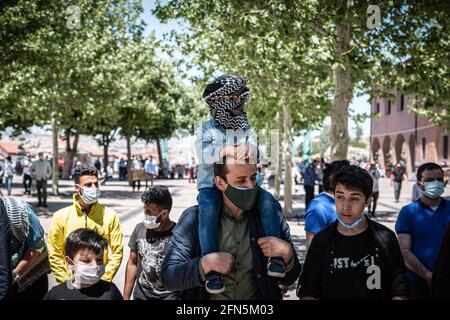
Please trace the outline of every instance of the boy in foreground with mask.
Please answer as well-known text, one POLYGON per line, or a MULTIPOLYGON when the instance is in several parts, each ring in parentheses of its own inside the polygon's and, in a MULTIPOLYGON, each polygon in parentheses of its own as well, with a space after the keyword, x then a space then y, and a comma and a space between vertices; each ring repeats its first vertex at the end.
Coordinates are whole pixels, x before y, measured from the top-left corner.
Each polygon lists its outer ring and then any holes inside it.
POLYGON ((70 233, 80 228, 85 228, 93 230, 98 233, 108 241, 108 246, 105 250, 104 259, 105 273, 101 279, 111 282, 119 268, 122 260, 123 250, 123 235, 117 213, 113 210, 99 203, 100 192, 98 178, 98 171, 93 165, 85 164, 81 164, 76 167, 74 171, 75 192, 73 196, 73 204, 57 211, 53 216, 48 235, 48 252, 50 265, 57 281, 61 283, 67 280, 72 276, 72 272, 68 270, 65 262, 64 247, 64 241, 70 233))
POLYGON ((172 239, 172 231, 175 226, 175 222, 171 221, 169 216, 172 206, 172 198, 167 186, 154 186, 141 195, 141 199, 144 205, 144 216, 143 222, 136 225, 129 242, 130 254, 126 269, 124 293, 124 299, 129 300, 134 288, 134 292, 133 296, 134 300, 173 300, 177 299, 179 295, 179 291, 170 291, 163 285, 160 278, 161 266, 168 250, 172 239))
MULTIPOLYGON (((210 108, 211 119, 203 123, 201 127, 197 132, 196 149, 199 160, 199 168, 197 186, 199 193, 197 198, 199 206, 199 237, 202 257, 217 251, 218 235, 217 228, 219 221, 220 210, 222 206, 221 194, 214 182, 213 164, 227 157, 243 160, 248 160, 255 165, 260 156, 257 147, 257 137, 248 120, 244 107, 250 102, 250 92, 247 86, 247 78, 224 75, 219 77, 205 87, 203 97, 210 108)), ((251 189, 238 190, 231 188, 225 192, 244 195, 237 205, 246 210, 252 209, 252 204, 248 199, 254 195, 257 199, 256 204, 261 212, 264 235, 280 238, 281 234, 278 225, 276 202, 272 195, 258 186, 251 189)), ((222 294, 225 290, 223 275, 215 270, 206 273, 205 289, 210 294, 222 294)), ((285 277, 285 265, 280 257, 270 257, 267 262, 267 275, 280 279, 285 277)))
POLYGON ((365 170, 353 165, 341 168, 335 175, 332 183, 336 205, 337 221, 315 235, 308 250, 303 271, 300 277, 297 295, 303 300, 402 300, 408 297, 406 268, 395 233, 386 227, 368 218, 364 211, 370 204, 373 185, 373 180, 369 173, 365 170))
POLYGON ((71 233, 67 238, 64 245, 64 252, 66 256, 66 261, 68 269, 72 274, 71 278, 60 284, 54 287, 44 296, 43 300, 123 300, 122 296, 115 284, 100 279, 106 271, 103 262, 104 251, 107 247, 108 241, 93 230, 82 228, 71 233))

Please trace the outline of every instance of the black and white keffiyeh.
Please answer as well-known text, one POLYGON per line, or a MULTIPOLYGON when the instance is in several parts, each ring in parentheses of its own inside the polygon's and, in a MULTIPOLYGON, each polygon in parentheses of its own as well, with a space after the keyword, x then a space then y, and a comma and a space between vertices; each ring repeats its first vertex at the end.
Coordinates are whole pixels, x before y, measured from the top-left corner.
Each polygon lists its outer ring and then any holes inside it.
POLYGON ((10 225, 10 230, 14 236, 21 244, 25 242, 28 236, 30 227, 30 223, 28 215, 27 204, 23 200, 6 196, 1 198, 4 205, 9 219, 10 225))
POLYGON ((225 75, 218 78, 206 86, 203 97, 209 106, 211 115, 216 121, 227 129, 245 129, 248 125, 248 120, 246 112, 243 112, 244 105, 250 101, 250 95, 249 88, 246 86, 248 78, 225 75), (234 98, 238 98, 239 102, 233 99, 219 99, 225 96, 231 96, 234 98), (235 114, 232 113, 233 109, 235 114))

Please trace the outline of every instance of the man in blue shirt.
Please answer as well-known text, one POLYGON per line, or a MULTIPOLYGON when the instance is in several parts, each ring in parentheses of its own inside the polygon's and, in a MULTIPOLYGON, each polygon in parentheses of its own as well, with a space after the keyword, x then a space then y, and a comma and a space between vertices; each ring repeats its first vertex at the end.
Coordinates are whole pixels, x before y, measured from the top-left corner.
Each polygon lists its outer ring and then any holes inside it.
POLYGON ((150 158, 146 160, 144 167, 144 171, 146 175, 146 190, 148 187, 148 181, 149 179, 151 183, 151 187, 153 187, 153 182, 155 177, 157 176, 158 168, 156 161, 152 158, 154 157, 150 155, 150 158))
POLYGON ((417 172, 417 183, 423 191, 423 196, 419 199, 402 208, 399 213, 395 227, 406 265, 408 269, 408 278, 410 286, 410 299, 431 299, 431 284, 433 273, 432 273, 443 237, 450 219, 450 202, 441 197, 444 191, 444 173, 441 167, 435 163, 425 163, 420 166, 417 172))
POLYGON ((334 197, 332 196, 333 191, 331 183, 334 175, 341 168, 350 164, 348 160, 339 160, 333 162, 330 164, 325 164, 325 168, 323 171, 323 185, 324 191, 312 200, 306 210, 305 217, 306 244, 308 249, 315 234, 322 230, 330 224, 336 221, 336 210, 334 197))

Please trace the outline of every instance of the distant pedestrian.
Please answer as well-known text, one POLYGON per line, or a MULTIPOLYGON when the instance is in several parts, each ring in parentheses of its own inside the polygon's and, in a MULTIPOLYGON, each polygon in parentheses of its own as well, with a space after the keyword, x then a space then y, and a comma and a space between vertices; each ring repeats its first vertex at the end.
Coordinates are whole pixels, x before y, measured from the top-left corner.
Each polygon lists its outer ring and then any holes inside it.
POLYGON ((376 166, 375 162, 371 162, 370 166, 368 171, 371 176, 373 180, 373 184, 372 197, 371 205, 369 207, 369 214, 373 217, 377 216, 375 215, 377 203, 379 196, 379 180, 381 176, 380 172, 379 171, 376 167, 376 166))
POLYGON ((299 168, 298 168, 300 175, 300 184, 303 184, 305 171, 306 167, 305 161, 301 161, 299 165, 299 168))
POLYGON ((323 186, 323 172, 325 163, 323 158, 320 158, 320 159, 317 164, 315 170, 317 176, 318 192, 319 194, 323 192, 324 187, 323 186))
POLYGON ((30 155, 27 155, 25 159, 23 161, 23 185, 25 190, 25 194, 31 195, 31 186, 32 182, 31 167, 32 163, 30 155))
POLYGON ((195 183, 195 171, 194 173, 195 167, 195 161, 193 157, 192 158, 192 159, 190 163, 189 162, 188 173, 189 177, 188 182, 191 183, 195 183))
POLYGON ((38 155, 39 160, 33 162, 30 169, 32 174, 36 181, 36 185, 38 200, 38 207, 42 206, 47 208, 47 180, 52 176, 52 170, 49 161, 45 160, 41 151, 38 155))
POLYGON ((133 156, 132 161, 132 186, 133 191, 134 193, 135 189, 137 185, 137 191, 139 191, 141 186, 141 172, 142 170, 141 161, 133 156))
POLYGON ((101 171, 101 166, 102 168, 101 163, 98 157, 96 161, 95 161, 94 165, 100 174, 101 171))
POLYGON ((391 180, 391 184, 394 183, 395 200, 398 204, 400 196, 402 184, 403 180, 405 180, 406 172, 400 162, 397 162, 393 170, 392 169, 391 180))
POLYGON ((120 181, 124 181, 126 178, 127 169, 127 165, 126 161, 122 158, 121 157, 119 164, 119 179, 120 181))
POLYGON ((180 164, 179 163, 176 167, 176 170, 178 179, 183 179, 183 175, 184 167, 180 164))
POLYGON ((415 173, 414 171, 414 174, 413 172, 411 181, 415 182, 414 183, 412 189, 412 194, 411 201, 415 201, 419 199, 423 196, 423 192, 419 185, 418 183, 417 185, 417 168, 415 173))
POLYGON ((104 185, 105 185, 107 181, 113 178, 114 170, 112 166, 110 165, 108 165, 106 169, 106 171, 104 177, 104 178, 101 184, 104 185))
POLYGON ((10 196, 12 191, 12 187, 14 172, 14 165, 12 159, 10 155, 9 154, 6 158, 5 166, 4 171, 5 183, 7 191, 7 195, 10 196))
POLYGON ((319 161, 319 159, 314 159, 314 161, 306 166, 304 177, 305 200, 305 211, 308 207, 309 203, 313 200, 314 196, 314 192, 315 184, 318 179, 318 177, 315 170, 317 165, 319 161))
POLYGON ((148 160, 145 163, 144 169, 146 177, 146 190, 148 187, 148 180, 150 180, 150 186, 154 186, 153 185, 154 180, 157 175, 158 170, 158 166, 156 162, 153 158, 153 156, 150 156, 148 160))

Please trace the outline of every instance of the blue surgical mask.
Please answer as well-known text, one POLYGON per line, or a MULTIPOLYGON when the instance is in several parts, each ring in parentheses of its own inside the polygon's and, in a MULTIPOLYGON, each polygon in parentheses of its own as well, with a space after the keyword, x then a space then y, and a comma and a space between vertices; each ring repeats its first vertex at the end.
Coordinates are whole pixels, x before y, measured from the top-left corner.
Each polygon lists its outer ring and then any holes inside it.
POLYGON ((340 224, 345 227, 349 229, 356 227, 362 220, 363 216, 360 217, 353 222, 351 223, 347 223, 340 219, 339 214, 337 214, 337 218, 340 224))
POLYGON ((101 193, 99 188, 86 188, 79 185, 78 186, 83 190, 82 194, 80 194, 81 197, 84 202, 85 203, 89 205, 97 202, 101 193))
POLYGON ((425 182, 423 183, 424 187, 424 194, 429 198, 435 199, 440 197, 444 192, 444 186, 445 186, 443 182, 435 180, 436 181, 425 182))

